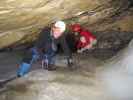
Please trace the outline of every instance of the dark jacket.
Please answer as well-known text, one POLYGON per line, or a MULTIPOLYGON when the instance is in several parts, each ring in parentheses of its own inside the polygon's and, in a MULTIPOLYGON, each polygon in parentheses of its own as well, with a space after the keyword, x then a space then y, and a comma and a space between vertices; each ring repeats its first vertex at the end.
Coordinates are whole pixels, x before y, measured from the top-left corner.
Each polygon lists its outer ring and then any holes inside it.
POLYGON ((58 44, 61 46, 65 54, 65 56, 70 57, 71 57, 71 52, 66 41, 66 34, 65 33, 57 39, 54 39, 51 35, 51 28, 46 28, 41 31, 43 32, 41 32, 39 37, 35 45, 36 47, 41 49, 42 47, 46 53, 48 49, 49 51, 49 49, 52 44, 53 41, 56 47, 57 47, 58 44))

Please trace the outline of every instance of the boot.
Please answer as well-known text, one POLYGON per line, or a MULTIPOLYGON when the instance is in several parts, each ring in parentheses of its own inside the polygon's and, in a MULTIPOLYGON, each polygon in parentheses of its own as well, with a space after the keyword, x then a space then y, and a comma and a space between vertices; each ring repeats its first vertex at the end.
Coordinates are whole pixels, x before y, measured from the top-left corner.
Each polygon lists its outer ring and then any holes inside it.
POLYGON ((31 66, 30 64, 23 62, 22 65, 21 63, 17 72, 17 76, 20 77, 21 77, 28 73, 31 66))

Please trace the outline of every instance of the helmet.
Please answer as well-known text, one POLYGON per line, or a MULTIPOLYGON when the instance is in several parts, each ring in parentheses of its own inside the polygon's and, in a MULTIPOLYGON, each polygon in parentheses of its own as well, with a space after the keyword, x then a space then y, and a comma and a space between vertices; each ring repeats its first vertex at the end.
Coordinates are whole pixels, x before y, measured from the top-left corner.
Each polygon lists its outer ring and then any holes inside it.
POLYGON ((71 27, 72 31, 77 32, 78 32, 82 29, 81 28, 80 24, 75 24, 71 25, 71 27))
POLYGON ((61 21, 56 21, 54 25, 56 27, 60 28, 61 31, 64 32, 66 28, 66 26, 65 22, 61 21))

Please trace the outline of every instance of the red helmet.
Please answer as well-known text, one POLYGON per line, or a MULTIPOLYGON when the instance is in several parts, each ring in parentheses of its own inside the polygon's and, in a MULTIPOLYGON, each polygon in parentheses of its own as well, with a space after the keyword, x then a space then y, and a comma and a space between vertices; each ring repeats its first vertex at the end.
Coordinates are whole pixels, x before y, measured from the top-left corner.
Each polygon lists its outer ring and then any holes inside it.
POLYGON ((75 24, 71 25, 71 27, 72 31, 76 32, 80 32, 81 28, 81 25, 79 24, 75 24))

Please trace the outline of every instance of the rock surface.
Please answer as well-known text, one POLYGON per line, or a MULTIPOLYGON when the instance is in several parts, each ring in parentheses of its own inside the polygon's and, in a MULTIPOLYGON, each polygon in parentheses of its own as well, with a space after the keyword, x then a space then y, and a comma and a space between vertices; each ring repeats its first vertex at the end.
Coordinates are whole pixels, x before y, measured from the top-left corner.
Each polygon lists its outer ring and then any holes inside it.
POLYGON ((1 0, 0 3, 0 48, 4 48, 10 46, 15 46, 21 44, 26 44, 36 39, 40 30, 49 24, 55 21, 60 19, 65 20, 68 24, 73 23, 80 23, 87 28, 88 28, 92 31, 104 31, 109 30, 111 29, 116 30, 121 27, 121 31, 133 31, 133 23, 132 19, 133 19, 131 6, 132 8, 131 0, 82 0, 84 1, 78 0, 27 0, 1 0))
POLYGON ((132 91, 133 93, 133 86, 132 88, 133 80, 133 66, 132 68, 133 62, 132 63, 133 53, 133 41, 131 41, 128 47, 120 52, 114 57, 107 62, 104 66, 103 68, 105 69, 100 73, 102 73, 100 77, 101 77, 101 80, 104 84, 106 91, 113 96, 114 96, 114 99, 111 100, 132 100, 133 98, 132 91))
MULTIPOLYGON (((76 70, 71 71, 69 70, 65 67, 61 67, 61 66, 55 71, 48 71, 40 69, 31 72, 27 75, 11 82, 6 85, 6 89, 4 91, 0 92, 0 100, 45 100, 84 100, 88 99, 95 100, 132 100, 133 98, 132 94, 133 90, 132 86, 133 80, 133 70, 132 66, 133 64, 132 60, 133 54, 133 41, 131 41, 129 46, 127 48, 120 52, 116 56, 111 59, 106 61, 107 62, 102 62, 99 60, 95 58, 82 56, 80 55, 81 58, 79 62, 80 67, 76 70)), ((36 65, 37 68, 40 65, 36 65)))
MULTIPOLYGON (((36 64, 32 66, 37 70, 31 70, 31 72, 27 75, 23 77, 18 79, 11 82, 6 85, 6 89, 2 90, 0 90, 0 100, 28 100, 26 99, 33 100, 69 100, 75 100, 73 99, 80 100, 86 100, 86 98, 89 98, 93 100, 99 100, 99 98, 104 99, 108 98, 104 93, 103 89, 102 88, 102 84, 100 84, 100 80, 97 79, 95 75, 96 70, 96 66, 99 66, 103 64, 100 60, 89 57, 91 58, 86 57, 88 56, 84 56, 78 55, 81 57, 82 61, 80 61, 79 65, 82 65, 82 67, 78 67, 78 68, 72 71, 68 69, 66 65, 62 65, 65 63, 60 64, 56 71, 47 71, 42 69, 40 64, 36 64), (88 59, 90 63, 88 63, 88 59)), ((6 63, 0 64, 0 67, 2 64, 4 70, 0 70, 0 72, 3 71, 4 73, 1 78, 2 79, 10 77, 14 75, 15 73, 16 68, 14 68, 15 58, 17 62, 16 56, 11 58, 9 56, 9 59, 14 59, 14 60, 8 63, 6 63), (10 66, 10 68, 6 66, 9 64, 10 66), (6 76, 7 74, 8 76, 8 77, 6 76)), ((10 55, 12 54, 8 54, 8 56, 10 55)), ((2 57, 2 55, 1 54, 1 59, 2 57)), ((7 55, 5 54, 3 54, 3 55, 7 55)), ((78 59, 80 58, 75 58, 78 59)))

